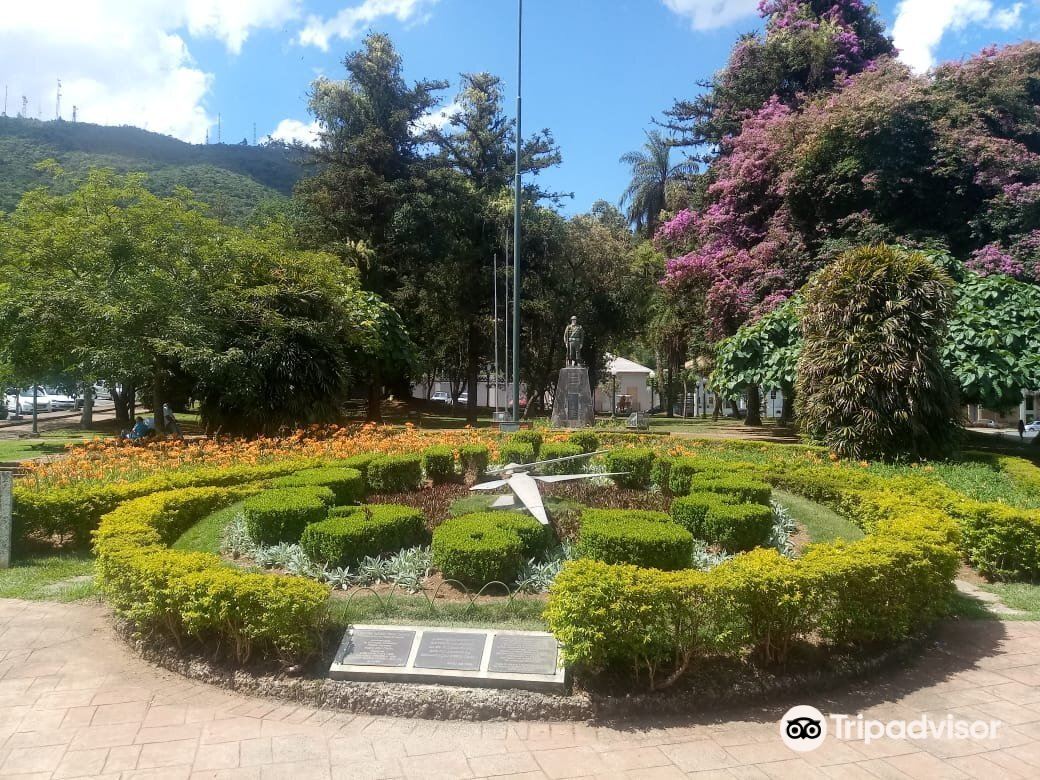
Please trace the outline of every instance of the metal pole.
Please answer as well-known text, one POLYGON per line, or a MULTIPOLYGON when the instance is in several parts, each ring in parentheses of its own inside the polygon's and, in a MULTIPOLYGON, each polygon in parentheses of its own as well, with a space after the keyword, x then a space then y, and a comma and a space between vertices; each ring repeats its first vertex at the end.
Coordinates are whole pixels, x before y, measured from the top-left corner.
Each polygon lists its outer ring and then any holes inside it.
POLYGON ((38 426, 38 387, 34 382, 33 389, 33 402, 32 425, 32 433, 35 437, 39 433, 38 426))
POLYGON ((493 256, 493 289, 494 333, 494 362, 495 392, 495 405, 494 407, 496 419, 499 407, 500 383, 499 369, 498 314, 498 298, 497 294, 498 290, 497 275, 497 252, 493 256))
POLYGON ((519 374, 520 369, 519 356, 519 346, 520 326, 519 322, 520 306, 521 202, 521 154, 522 132, 521 126, 522 108, 522 91, 521 87, 522 67, 522 18, 523 0, 518 0, 517 57, 517 90, 516 115, 515 163, 514 212, 513 271, 513 412, 512 421, 519 422, 520 393, 519 374))

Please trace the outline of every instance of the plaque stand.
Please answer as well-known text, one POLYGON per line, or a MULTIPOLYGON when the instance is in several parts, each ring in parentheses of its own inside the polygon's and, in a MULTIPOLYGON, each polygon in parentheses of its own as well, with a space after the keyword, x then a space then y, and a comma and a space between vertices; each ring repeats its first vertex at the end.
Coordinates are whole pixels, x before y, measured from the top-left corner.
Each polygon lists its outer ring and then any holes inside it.
POLYGON ((578 428, 593 427, 595 418, 592 394, 588 371, 584 366, 570 366, 561 369, 558 378, 551 419, 551 426, 563 428, 578 428))
POLYGON ((329 678, 341 680, 376 681, 448 684, 474 687, 519 688, 550 693, 566 693, 566 675, 556 639, 549 633, 541 632, 385 625, 354 625, 347 629, 329 671, 329 678))

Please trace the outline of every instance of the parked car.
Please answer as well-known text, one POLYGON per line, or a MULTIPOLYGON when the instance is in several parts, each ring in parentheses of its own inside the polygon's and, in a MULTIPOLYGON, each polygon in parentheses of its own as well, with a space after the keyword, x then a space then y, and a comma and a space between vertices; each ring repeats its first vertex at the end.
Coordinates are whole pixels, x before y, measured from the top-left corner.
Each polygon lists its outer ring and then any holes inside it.
POLYGON ((35 403, 37 412, 49 411, 49 398, 42 387, 38 387, 35 399, 32 387, 21 389, 11 389, 7 398, 7 406, 9 411, 15 411, 18 407, 22 413, 27 413, 31 414, 35 403))
POLYGON ((1025 425, 1025 432, 1036 433, 1040 433, 1040 420, 1038 420, 1025 425))
POLYGON ((431 394, 430 400, 434 402, 446 403, 450 403, 451 401, 450 393, 446 391, 436 391, 431 394))
POLYGON ((458 397, 456 404, 462 406, 468 404, 468 392, 462 392, 458 397))
POLYGON ((43 389, 48 398, 48 407, 49 411, 71 410, 76 407, 76 399, 71 395, 63 391, 63 389, 56 387, 45 387, 43 389))

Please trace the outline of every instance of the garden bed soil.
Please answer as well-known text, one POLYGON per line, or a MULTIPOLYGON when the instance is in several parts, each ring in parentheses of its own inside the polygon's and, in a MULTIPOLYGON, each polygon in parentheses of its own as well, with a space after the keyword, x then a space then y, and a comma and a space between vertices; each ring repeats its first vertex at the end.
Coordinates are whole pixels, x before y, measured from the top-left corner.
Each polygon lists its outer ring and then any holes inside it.
POLYGON ((445 581, 439 572, 435 572, 423 581, 423 587, 414 593, 406 590, 395 584, 382 582, 367 586, 333 590, 331 594, 332 599, 345 600, 371 593, 383 597, 395 596, 416 597, 424 594, 433 601, 460 603, 468 602, 478 604, 500 603, 511 595, 518 600, 545 602, 546 598, 545 594, 528 594, 524 593, 510 594, 504 592, 502 585, 493 585, 482 592, 475 592, 462 589, 453 581, 445 581))
POLYGON ((571 695, 553 695, 520 690, 467 688, 450 686, 330 680, 325 676, 340 638, 338 632, 327 637, 325 652, 309 666, 286 671, 271 664, 241 668, 209 659, 196 651, 180 649, 161 637, 137 638, 124 623, 118 628, 146 660, 189 678, 246 694, 306 705, 372 715, 449 720, 574 720, 618 723, 645 717, 680 719, 739 705, 772 703, 786 698, 835 689, 853 681, 858 681, 906 663, 936 642, 924 634, 895 645, 858 654, 821 656, 810 651, 783 669, 770 670, 735 661, 705 662, 668 690, 651 693, 633 686, 630 674, 602 675, 587 687, 584 677, 575 681, 571 695))

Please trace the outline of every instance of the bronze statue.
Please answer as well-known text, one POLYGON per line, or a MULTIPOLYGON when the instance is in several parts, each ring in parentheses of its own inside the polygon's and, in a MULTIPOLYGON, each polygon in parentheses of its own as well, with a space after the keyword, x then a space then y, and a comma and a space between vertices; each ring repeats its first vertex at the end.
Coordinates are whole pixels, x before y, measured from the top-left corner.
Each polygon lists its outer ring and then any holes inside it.
POLYGON ((578 323, 576 315, 570 318, 570 323, 565 329, 563 338, 567 356, 566 361, 566 366, 577 366, 581 365, 581 349, 583 345, 584 337, 584 329, 578 323))

